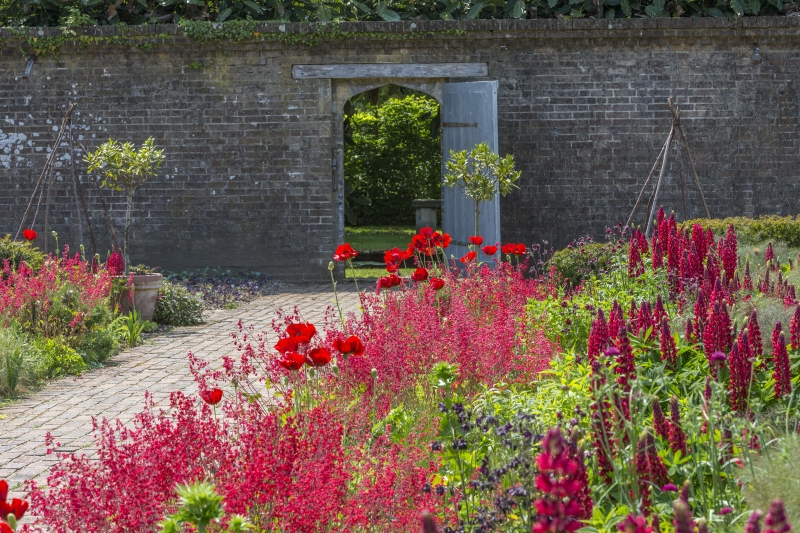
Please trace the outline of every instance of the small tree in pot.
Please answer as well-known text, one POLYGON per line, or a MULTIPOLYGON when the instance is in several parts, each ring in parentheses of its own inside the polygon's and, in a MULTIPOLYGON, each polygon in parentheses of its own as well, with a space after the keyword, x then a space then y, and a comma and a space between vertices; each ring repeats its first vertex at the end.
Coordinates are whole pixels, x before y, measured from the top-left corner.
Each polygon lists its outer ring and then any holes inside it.
POLYGON ((112 139, 101 145, 95 152, 87 154, 88 171, 97 173, 103 178, 101 186, 125 193, 127 197, 126 219, 123 254, 126 271, 130 268, 130 236, 131 214, 133 203, 133 196, 136 190, 150 178, 155 175, 164 161, 163 150, 156 150, 153 138, 149 138, 138 150, 131 142, 120 143, 112 139))

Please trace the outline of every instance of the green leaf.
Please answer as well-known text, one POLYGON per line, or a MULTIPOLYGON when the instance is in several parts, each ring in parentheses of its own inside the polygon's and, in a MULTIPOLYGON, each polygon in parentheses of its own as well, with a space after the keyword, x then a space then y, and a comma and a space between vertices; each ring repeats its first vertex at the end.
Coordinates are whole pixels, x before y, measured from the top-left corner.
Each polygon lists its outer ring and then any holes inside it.
POLYGON ((258 14, 262 14, 264 11, 262 7, 255 3, 250 0, 244 0, 245 5, 247 5, 247 6, 258 14))
POLYGON ((469 20, 476 19, 485 6, 485 3, 479 2, 472 7, 464 19, 469 20))
POLYGON ((608 19, 612 19, 616 17, 616 13, 614 8, 608 8, 608 10, 604 13, 604 17, 608 19))
POLYGON ((731 7, 737 15, 742 16, 743 16, 745 12, 745 8, 741 1, 739 0, 731 0, 731 7))
POLYGON ((626 16, 626 17, 630 17, 632 15, 632 11, 629 0, 621 0, 620 4, 623 12, 626 16))
POLYGON ((374 12, 371 8, 364 4, 355 0, 351 0, 352 3, 358 8, 362 11, 366 13, 371 14, 374 12))
POLYGON ((400 21, 400 15, 396 12, 389 9, 385 9, 378 13, 382 19, 386 21, 400 21))
POLYGON ((558 1, 559 0, 548 0, 548 5, 551 9, 555 7, 557 5, 558 1))
MULTIPOLYGON (((523 0, 518 0, 514 5, 511 15, 514 18, 522 18, 524 13, 524 9, 525 5, 523 0)), ((757 1, 759 0, 752 0, 757 1)))
POLYGON ((750 12, 757 15, 760 11, 761 7, 761 3, 760 0, 750 0, 750 3, 749 8, 750 12))
POLYGON ((707 8, 704 10, 706 14, 712 16, 712 17, 721 18, 725 17, 724 13, 722 13, 719 9, 715 8, 707 8))
POLYGON ((220 13, 216 20, 216 22, 222 22, 230 16, 232 12, 232 8, 228 8, 226 9, 220 13))

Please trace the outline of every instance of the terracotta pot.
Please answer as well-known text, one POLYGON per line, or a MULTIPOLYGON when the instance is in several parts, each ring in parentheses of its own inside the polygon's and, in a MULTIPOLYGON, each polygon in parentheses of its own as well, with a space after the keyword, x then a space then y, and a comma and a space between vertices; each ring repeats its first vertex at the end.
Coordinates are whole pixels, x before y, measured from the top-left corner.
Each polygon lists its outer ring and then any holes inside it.
MULTIPOLYGON (((132 279, 133 298, 130 297, 130 293, 126 290, 120 294, 116 302, 119 306, 122 314, 126 314, 135 309, 140 315, 142 320, 151 321, 153 317, 157 300, 159 290, 163 283, 163 274, 154 273, 152 274, 133 274, 132 279)), ((127 276, 118 276, 127 281, 127 276)))

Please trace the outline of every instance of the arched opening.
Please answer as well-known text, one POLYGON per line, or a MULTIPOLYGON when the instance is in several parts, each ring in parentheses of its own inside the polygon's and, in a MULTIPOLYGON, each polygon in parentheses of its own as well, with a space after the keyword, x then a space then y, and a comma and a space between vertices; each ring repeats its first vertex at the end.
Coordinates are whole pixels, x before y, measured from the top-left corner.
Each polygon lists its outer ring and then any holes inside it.
MULTIPOLYGON (((384 273, 381 268, 383 252, 389 248, 406 246, 416 229, 416 208, 411 204, 415 200, 441 200, 441 152, 440 105, 436 99, 426 93, 395 84, 389 84, 372 88, 353 96, 345 103, 342 115, 344 143, 344 208, 345 240, 361 251, 359 277, 375 277, 384 273)), ((437 208, 436 221, 437 228, 441 223, 441 209, 437 208)))

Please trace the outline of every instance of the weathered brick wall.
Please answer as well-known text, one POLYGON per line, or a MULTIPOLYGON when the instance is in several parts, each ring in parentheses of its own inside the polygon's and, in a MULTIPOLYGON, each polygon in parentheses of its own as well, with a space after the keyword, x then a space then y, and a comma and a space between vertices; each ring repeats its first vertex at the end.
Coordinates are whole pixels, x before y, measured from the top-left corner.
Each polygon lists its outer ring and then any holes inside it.
MULTIPOLYGON (((262 270, 279 279, 321 279, 338 238, 338 214, 332 158, 333 139, 331 80, 292 80, 292 64, 406 62, 488 62, 490 79, 499 79, 499 125, 501 153, 513 152, 523 173, 520 190, 502 200, 503 239, 530 242, 547 239, 559 246, 582 234, 602 235, 604 228, 626 218, 671 126, 666 98, 672 94, 683 112, 684 126, 712 215, 800 214, 800 95, 800 18, 741 19, 419 22, 411 39, 381 39, 379 33, 412 33, 411 23, 362 23, 342 25, 343 30, 364 33, 356 38, 323 40, 318 46, 286 45, 273 40, 203 45, 182 36, 176 27, 128 28, 128 35, 151 34, 146 49, 104 41, 84 47, 64 45, 58 60, 39 58, 28 78, 22 77, 27 63, 12 33, 0 50, 0 233, 15 233, 68 99, 78 103, 74 124, 90 149, 109 137, 140 142, 152 135, 167 152, 164 170, 137 194, 134 205, 133 260, 175 270, 211 266, 262 270), (441 30, 467 29, 459 36, 441 30)), ((61 147, 49 221, 63 242, 77 242, 70 162, 61 147)), ((88 191, 93 224, 102 250, 111 242, 96 190, 88 191)), ((662 202, 680 212, 680 197, 674 170, 663 186, 662 202)), ((124 198, 106 195, 119 234, 124 226, 124 198)), ((309 25, 284 25, 286 32, 308 32, 309 25)), ((96 28, 93 35, 112 35, 116 28, 96 28)), ((690 197, 695 216, 701 208, 695 193, 690 197)), ((258 31, 277 32, 278 25, 263 25, 258 31)), ((44 217, 43 205, 36 220, 39 230, 44 217)))

